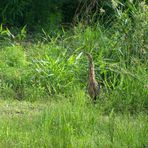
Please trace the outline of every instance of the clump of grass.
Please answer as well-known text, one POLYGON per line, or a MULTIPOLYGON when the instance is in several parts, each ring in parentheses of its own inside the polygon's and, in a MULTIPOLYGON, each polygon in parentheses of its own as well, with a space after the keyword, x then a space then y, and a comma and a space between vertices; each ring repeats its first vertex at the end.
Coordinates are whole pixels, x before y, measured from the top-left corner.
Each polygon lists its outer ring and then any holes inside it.
MULTIPOLYGON (((0 57, 1 61, 0 69, 1 69, 0 75, 1 79, 1 83, 2 87, 1 92, 3 94, 5 94, 9 96, 9 91, 7 92, 8 89, 13 90, 15 95, 14 95, 10 97, 15 97, 13 96, 20 98, 22 97, 22 88, 24 84, 22 84, 23 82, 22 83, 23 76, 21 75, 24 75, 24 71, 28 64, 26 59, 25 54, 21 47, 17 46, 15 47, 9 47, 5 48, 0 51, 1 55, 0 57)), ((10 96, 12 94, 11 92, 10 96)))

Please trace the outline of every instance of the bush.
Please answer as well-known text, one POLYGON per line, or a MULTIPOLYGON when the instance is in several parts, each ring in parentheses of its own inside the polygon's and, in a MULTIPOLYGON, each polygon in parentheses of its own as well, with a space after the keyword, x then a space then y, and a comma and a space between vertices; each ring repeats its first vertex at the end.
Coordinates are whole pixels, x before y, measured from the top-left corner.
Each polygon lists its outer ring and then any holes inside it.
POLYGON ((16 95, 12 97, 22 98, 23 96, 23 91, 24 85, 23 80, 27 75, 27 70, 26 68, 28 64, 25 54, 23 50, 20 46, 15 46, 17 47, 10 47, 4 48, 4 49, 0 51, 0 58, 1 62, 0 69, 1 69, 0 76, 1 82, 2 80, 2 85, 6 86, 13 90, 16 94, 16 95))

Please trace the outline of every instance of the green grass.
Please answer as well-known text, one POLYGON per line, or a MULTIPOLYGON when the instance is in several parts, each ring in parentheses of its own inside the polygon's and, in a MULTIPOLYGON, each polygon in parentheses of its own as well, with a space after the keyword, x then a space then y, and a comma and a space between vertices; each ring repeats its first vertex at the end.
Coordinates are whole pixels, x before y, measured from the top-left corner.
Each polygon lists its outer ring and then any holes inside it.
POLYGON ((148 147, 148 118, 147 114, 148 108, 148 56, 147 52, 148 46, 148 26, 148 8, 146 4, 142 3, 136 7, 129 3, 130 9, 124 10, 117 10, 116 19, 109 28, 105 27, 96 21, 93 25, 87 25, 79 22, 77 26, 58 34, 52 37, 45 32, 41 35, 30 40, 28 39, 24 40, 26 33, 24 26, 22 33, 15 36, 8 30, 4 30, 2 26, 0 28, 0 117, 0 148, 24 147, 81 147, 94 147, 99 148, 109 147, 118 148, 122 147, 141 148, 148 147), (86 58, 83 54, 83 50, 91 53, 94 59, 96 78, 101 84, 101 92, 95 105, 89 98, 87 92, 88 66, 88 62, 86 58))
POLYGON ((62 98, 62 101, 56 101, 36 102, 32 103, 24 101, 20 102, 11 100, 7 101, 0 101, 0 111, 1 115, 0 124, 0 147, 69 147, 103 147, 118 147, 116 148, 129 147, 138 148, 143 147, 147 147, 148 143, 147 139, 148 126, 147 124, 148 120, 148 116, 142 113, 132 116, 128 114, 116 114, 113 110, 108 114, 103 114, 100 109, 102 107, 98 104, 92 105, 84 100, 87 100, 83 93, 77 92, 77 95, 70 98, 62 98))

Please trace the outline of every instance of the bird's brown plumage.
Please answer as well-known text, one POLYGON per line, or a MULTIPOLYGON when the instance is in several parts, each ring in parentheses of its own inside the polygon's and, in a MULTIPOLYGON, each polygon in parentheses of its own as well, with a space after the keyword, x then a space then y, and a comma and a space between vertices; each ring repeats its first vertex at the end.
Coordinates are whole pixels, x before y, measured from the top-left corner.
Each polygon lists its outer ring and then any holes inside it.
POLYGON ((96 98, 99 94, 100 90, 100 86, 97 82, 95 78, 95 76, 94 65, 92 56, 88 53, 85 52, 86 57, 87 56, 89 63, 89 70, 88 85, 88 92, 91 98, 95 101, 96 101, 96 98))

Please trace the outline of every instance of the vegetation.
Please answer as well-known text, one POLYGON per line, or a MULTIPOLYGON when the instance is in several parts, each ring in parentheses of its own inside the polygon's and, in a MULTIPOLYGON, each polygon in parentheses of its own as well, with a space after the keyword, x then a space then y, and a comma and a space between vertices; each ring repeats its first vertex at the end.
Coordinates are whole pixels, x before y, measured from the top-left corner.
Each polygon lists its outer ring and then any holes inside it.
MULTIPOLYGON (((57 23, 71 21, 74 14, 65 15, 61 13, 64 8, 64 3, 68 7, 73 6, 63 0, 63 5, 57 2, 58 4, 48 1, 56 5, 52 12, 35 14, 33 12, 40 13, 37 10, 37 3, 33 6, 30 0, 22 1, 22 6, 16 5, 16 1, 10 1, 20 8, 18 12, 14 9, 13 13, 8 12, 11 3, 7 3, 7 7, 0 6, 0 12, 3 12, 3 20, 0 29, 0 112, 1 116, 0 125, 0 147, 103 147, 146 147, 148 144, 147 140, 148 124, 147 126, 148 118, 147 114, 148 108, 148 64, 147 60, 148 56, 147 52, 148 46, 148 6, 144 1, 135 3, 131 2, 121 3, 113 0, 111 3, 104 2, 100 2, 100 9, 93 12, 91 3, 82 3, 77 11, 75 18, 75 25, 67 27, 57 27, 57 23), (88 63, 86 58, 83 53, 85 51, 91 53, 94 59, 96 76, 98 81, 101 85, 101 92, 96 104, 93 104, 89 98, 86 90, 88 77, 88 63), (29 19, 29 15, 35 17, 43 17, 40 23, 29 19), (23 13, 27 7, 30 8, 28 4, 33 8, 30 13, 23 13), (59 19, 59 21, 52 21, 48 24, 46 18, 54 20, 59 19), (27 18, 22 24, 20 18, 27 18), (22 17, 17 15, 22 11, 22 17), (56 6, 62 8, 57 11, 56 6), (13 17, 6 18, 10 15, 15 15, 13 17), (48 18, 48 13, 52 16, 48 18), (109 21, 109 16, 112 16, 109 21), (108 8, 106 4, 109 4, 108 8)), ((43 3, 43 8, 48 6, 43 3)), ((73 9, 78 8, 74 5, 73 9)))
POLYGON ((51 102, 38 102, 33 103, 27 102, 11 102, 0 102, 1 109, 0 132, 0 146, 3 147, 92 147, 102 147, 100 148, 109 147, 113 147, 117 148, 121 147, 146 147, 148 143, 147 142, 147 132, 148 128, 146 114, 140 113, 138 115, 134 116, 129 115, 115 114, 113 110, 109 115, 103 115, 98 105, 95 107, 90 104, 86 105, 84 100, 86 100, 84 92, 80 91, 72 96, 74 102, 72 102, 60 96, 61 100, 58 102, 51 101, 51 102))

